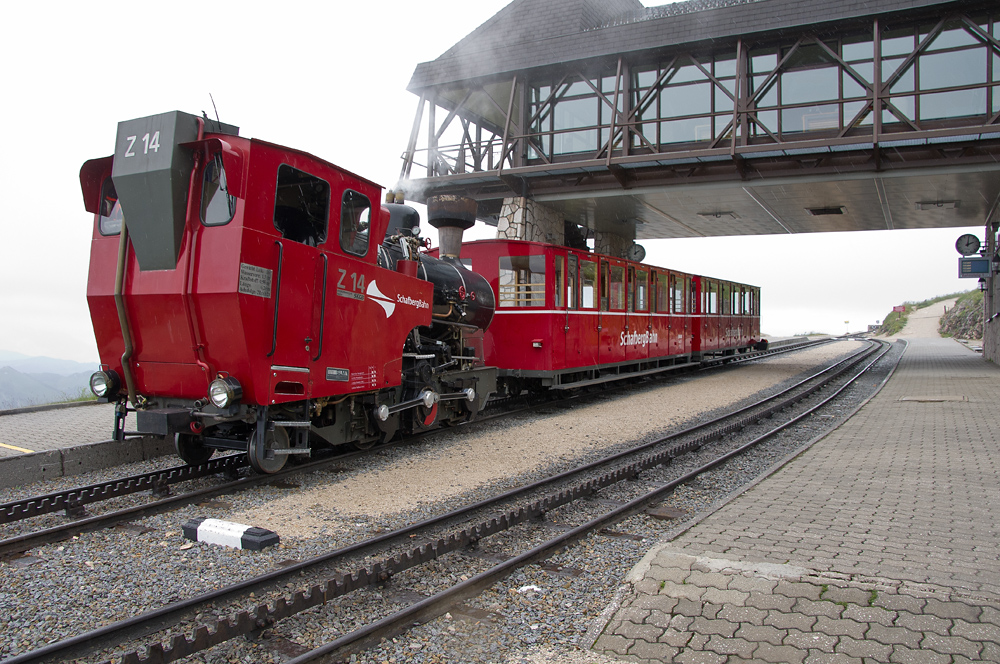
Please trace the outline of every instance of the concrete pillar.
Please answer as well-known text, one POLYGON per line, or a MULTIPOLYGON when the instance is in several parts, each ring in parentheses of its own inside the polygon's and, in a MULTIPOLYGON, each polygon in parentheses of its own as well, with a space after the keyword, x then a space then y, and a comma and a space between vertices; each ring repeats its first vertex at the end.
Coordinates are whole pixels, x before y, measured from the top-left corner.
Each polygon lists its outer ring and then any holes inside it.
POLYGON ((497 238, 535 241, 561 245, 565 244, 565 222, 563 216, 558 212, 526 197, 513 197, 504 199, 497 226, 497 238))

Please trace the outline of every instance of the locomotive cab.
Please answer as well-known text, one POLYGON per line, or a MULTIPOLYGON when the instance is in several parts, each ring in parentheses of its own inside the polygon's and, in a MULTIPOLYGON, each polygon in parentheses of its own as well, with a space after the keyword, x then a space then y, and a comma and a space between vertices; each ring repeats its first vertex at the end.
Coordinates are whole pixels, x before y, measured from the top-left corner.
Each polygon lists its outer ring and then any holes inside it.
POLYGON ((97 397, 118 404, 114 437, 122 439, 125 412, 135 409, 140 432, 173 437, 180 457, 189 462, 205 461, 217 449, 247 450, 252 467, 261 472, 277 472, 291 455, 309 455, 311 443, 371 445, 396 433, 474 417, 495 387, 495 370, 487 369, 466 338, 478 336, 493 314, 472 321, 439 314, 449 295, 436 285, 410 226, 403 261, 382 259, 401 247, 398 228, 388 233, 393 210, 379 205, 381 187, 307 153, 237 136, 239 129, 177 111, 120 123, 114 156, 88 161, 80 172, 86 208, 95 215, 87 295, 103 367, 90 381, 97 397))

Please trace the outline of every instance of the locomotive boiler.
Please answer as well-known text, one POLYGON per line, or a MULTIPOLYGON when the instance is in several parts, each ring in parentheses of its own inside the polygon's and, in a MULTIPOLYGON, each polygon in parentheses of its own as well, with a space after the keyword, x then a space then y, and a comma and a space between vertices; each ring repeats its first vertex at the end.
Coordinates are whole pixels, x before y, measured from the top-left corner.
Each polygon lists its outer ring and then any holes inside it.
MULTIPOLYGON (((86 207, 95 217, 87 295, 102 364, 90 383, 98 398, 117 404, 114 437, 123 438, 125 414, 134 409, 140 432, 172 437, 179 457, 191 463, 207 460, 216 449, 245 451, 254 470, 277 473, 291 455, 308 455, 314 446, 350 444, 363 448, 397 434, 472 419, 496 389, 497 370, 483 363, 483 336, 495 313, 494 291, 483 277, 465 268, 455 254, 427 255, 416 210, 400 203, 381 204, 380 186, 307 153, 240 136, 236 127, 175 111, 119 123, 114 155, 86 162, 79 173, 86 207)), ((428 204, 430 222, 452 239, 476 217, 467 201, 447 198, 428 204)))

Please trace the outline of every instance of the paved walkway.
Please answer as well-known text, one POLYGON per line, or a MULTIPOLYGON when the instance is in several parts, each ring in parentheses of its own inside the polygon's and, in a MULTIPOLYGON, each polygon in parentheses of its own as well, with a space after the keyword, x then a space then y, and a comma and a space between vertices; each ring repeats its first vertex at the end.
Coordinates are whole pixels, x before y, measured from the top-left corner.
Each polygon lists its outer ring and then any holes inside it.
MULTIPOLYGON (((0 458, 18 456, 27 452, 51 451, 111 439, 114 427, 114 404, 97 404, 77 407, 0 416, 0 458)), ((135 413, 130 413, 126 421, 126 430, 136 430, 135 413)))
POLYGON ((635 662, 945 662, 1000 661, 1000 528, 994 515, 1000 512, 1000 368, 950 339, 914 338, 884 390, 843 425, 770 477, 674 540, 651 551, 631 573, 629 591, 593 648, 635 662))

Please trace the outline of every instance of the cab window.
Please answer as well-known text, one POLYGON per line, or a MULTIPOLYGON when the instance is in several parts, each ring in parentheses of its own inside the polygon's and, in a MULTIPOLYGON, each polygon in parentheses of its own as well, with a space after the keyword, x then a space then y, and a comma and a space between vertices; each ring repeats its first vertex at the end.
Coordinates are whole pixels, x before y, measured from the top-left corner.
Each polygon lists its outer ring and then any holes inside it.
POLYGON ((110 177, 103 181, 100 208, 100 217, 98 225, 99 232, 103 235, 115 235, 121 232, 123 221, 123 214, 120 202, 118 199, 114 185, 110 177))
POLYGON ((371 204, 367 196, 352 190, 345 190, 343 197, 341 211, 341 222, 340 239, 341 247, 345 252, 359 256, 364 256, 368 253, 371 204))
POLYGON ((226 177, 221 154, 217 154, 205 165, 202 187, 201 212, 201 220, 207 226, 225 225, 233 218, 236 207, 236 197, 230 194, 227 187, 226 177))
POLYGON ((274 216, 274 225, 284 238, 312 246, 325 242, 327 235, 330 187, 326 181, 283 163, 278 169, 274 216))
POLYGON ((545 305, 545 257, 540 255, 533 256, 503 256, 499 258, 499 307, 540 307, 545 305))

